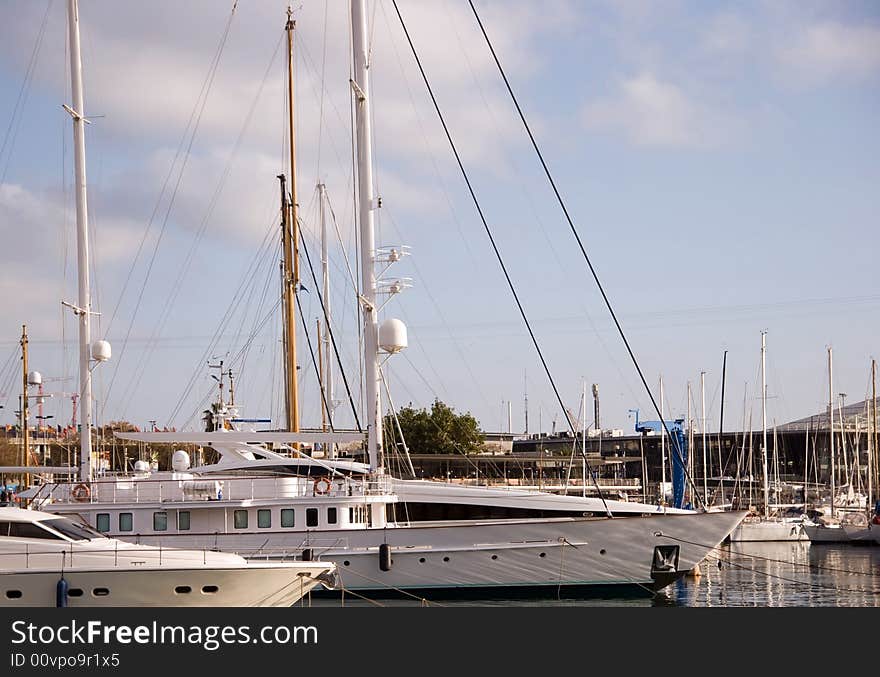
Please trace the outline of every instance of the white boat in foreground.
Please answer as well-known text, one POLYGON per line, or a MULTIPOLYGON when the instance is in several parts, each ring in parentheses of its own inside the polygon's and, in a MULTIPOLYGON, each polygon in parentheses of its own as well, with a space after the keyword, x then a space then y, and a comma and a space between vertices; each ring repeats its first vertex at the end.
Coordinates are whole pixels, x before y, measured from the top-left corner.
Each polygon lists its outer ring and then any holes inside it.
POLYGON ((111 538, 70 519, 38 511, 0 507, 0 606, 44 607, 145 606, 291 606, 319 584, 333 582, 334 565, 327 562, 260 563, 247 561, 240 556, 219 552, 171 549, 164 547, 137 545, 111 538))

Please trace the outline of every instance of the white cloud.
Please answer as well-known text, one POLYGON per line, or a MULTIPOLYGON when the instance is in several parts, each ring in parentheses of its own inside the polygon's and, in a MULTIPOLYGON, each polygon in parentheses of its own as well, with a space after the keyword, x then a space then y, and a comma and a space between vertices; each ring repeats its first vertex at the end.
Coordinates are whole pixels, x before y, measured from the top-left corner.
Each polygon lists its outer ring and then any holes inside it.
POLYGON ((752 32, 747 22, 738 14, 731 12, 722 12, 713 17, 704 31, 702 37, 702 45, 707 52, 718 54, 737 54, 745 52, 752 43, 752 32))
POLYGON ((826 82, 838 77, 858 79, 868 77, 880 72, 880 28, 866 25, 854 26, 832 21, 826 21, 806 26, 796 31, 777 51, 777 57, 783 66, 803 84, 812 84, 826 82))
POLYGON ((630 143, 639 146, 655 146, 705 148, 721 145, 729 138, 736 126, 733 119, 704 105, 690 97, 680 88, 673 84, 659 80, 652 73, 642 73, 634 77, 620 81, 617 90, 613 96, 596 100, 587 104, 584 109, 584 121, 587 128, 594 131, 610 131, 623 134, 630 143))

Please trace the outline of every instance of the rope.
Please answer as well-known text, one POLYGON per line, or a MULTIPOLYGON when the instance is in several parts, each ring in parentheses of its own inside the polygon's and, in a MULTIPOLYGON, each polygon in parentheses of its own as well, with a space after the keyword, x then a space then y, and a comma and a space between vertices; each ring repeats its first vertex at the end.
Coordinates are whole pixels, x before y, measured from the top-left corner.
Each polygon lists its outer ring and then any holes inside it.
MULTIPOLYGON (((523 321, 526 327, 561 409, 565 414, 565 406, 536 337, 526 314, 484 214, 447 125, 410 36, 396 1, 392 0, 395 9, 416 62, 450 145, 471 197, 513 297, 523 321)), ((608 516, 612 516, 592 468, 587 462, 596 489, 606 509, 608 516)), ((572 428, 570 420, 568 426, 572 428)))
MULTIPOLYGON (((569 214, 568 210, 562 198, 518 102, 472 0, 467 0, 472 10, 521 119, 555 195, 606 306, 631 359, 668 437, 672 440, 667 424, 661 413, 656 401, 602 284, 569 214)), ((675 452, 682 467, 684 474, 700 502, 705 509, 705 503, 696 490, 696 486, 687 470, 683 457, 677 443, 670 446, 675 452)))

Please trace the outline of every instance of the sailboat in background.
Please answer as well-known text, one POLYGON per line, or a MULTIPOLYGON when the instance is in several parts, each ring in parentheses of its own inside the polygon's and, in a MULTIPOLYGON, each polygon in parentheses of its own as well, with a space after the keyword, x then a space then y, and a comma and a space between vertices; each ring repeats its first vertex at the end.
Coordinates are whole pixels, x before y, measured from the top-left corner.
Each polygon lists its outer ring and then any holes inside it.
MULTIPOLYGON (((762 387, 761 393, 762 411, 762 439, 761 450, 763 485, 763 504, 761 513, 748 515, 732 532, 730 538, 731 542, 764 542, 809 540, 803 530, 804 521, 808 519, 805 513, 795 517, 786 517, 779 514, 780 506, 771 504, 771 500, 767 436, 767 414, 766 403, 767 395, 766 372, 766 331, 761 331, 761 365, 762 387)), ((778 458, 776 452, 776 436, 774 431, 774 494, 778 496, 781 488, 778 479, 778 458)))

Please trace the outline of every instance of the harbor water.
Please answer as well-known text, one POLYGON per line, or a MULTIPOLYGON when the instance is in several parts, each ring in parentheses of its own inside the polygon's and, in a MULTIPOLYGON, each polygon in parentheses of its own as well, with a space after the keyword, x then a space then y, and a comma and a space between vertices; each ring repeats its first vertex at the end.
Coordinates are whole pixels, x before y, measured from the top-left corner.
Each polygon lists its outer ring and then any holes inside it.
POLYGON ((653 595, 618 594, 605 591, 599 596, 577 593, 564 588, 542 595, 492 598, 438 599, 408 597, 364 599, 353 593, 346 593, 342 599, 313 599, 303 603, 315 606, 481 606, 686 607, 880 607, 880 546, 815 545, 802 541, 796 542, 724 544, 700 565, 700 575, 683 578, 653 595))

